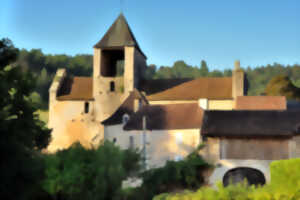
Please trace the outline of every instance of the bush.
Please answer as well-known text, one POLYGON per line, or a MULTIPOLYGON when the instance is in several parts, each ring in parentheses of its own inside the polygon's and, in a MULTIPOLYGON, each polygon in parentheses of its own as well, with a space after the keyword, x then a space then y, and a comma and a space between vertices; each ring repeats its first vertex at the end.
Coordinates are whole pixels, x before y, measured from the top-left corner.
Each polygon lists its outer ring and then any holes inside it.
POLYGON ((164 192, 168 192, 185 189, 183 188, 194 189, 199 188, 204 182, 204 178, 202 175, 203 170, 211 166, 204 161, 200 155, 198 154, 198 150, 194 151, 183 160, 175 162, 176 161, 168 161, 164 167, 153 169, 146 171, 142 174, 143 180, 143 184, 140 190, 144 193, 144 199, 152 199, 156 195, 164 192))
POLYGON ((132 171, 139 170, 139 154, 131 150, 122 151, 111 142, 106 141, 96 149, 86 149, 78 143, 73 144, 69 149, 59 151, 55 154, 51 154, 44 157, 47 165, 46 172, 46 178, 43 183, 44 189, 56 199, 62 198, 70 200, 75 199, 119 199, 122 182, 128 175, 132 171))
POLYGON ((221 183, 216 184, 219 186, 215 189, 208 187, 200 188, 198 191, 194 192, 187 191, 182 193, 174 194, 170 194, 164 193, 155 197, 153 200, 177 200, 181 199, 198 200, 236 200, 234 199, 243 200, 296 200, 300 199, 300 174, 299 170, 300 164, 300 159, 292 159, 288 160, 284 160, 276 161, 272 162, 270 167, 271 171, 271 183, 267 185, 261 187, 249 186, 245 183, 244 184, 230 185, 228 187, 224 187, 221 183))
POLYGON ((271 185, 274 187, 279 188, 288 192, 295 192, 299 190, 300 188, 300 170, 299 172, 300 166, 300 160, 299 158, 297 159, 284 160, 276 161, 272 162, 270 166, 271 178, 271 185))

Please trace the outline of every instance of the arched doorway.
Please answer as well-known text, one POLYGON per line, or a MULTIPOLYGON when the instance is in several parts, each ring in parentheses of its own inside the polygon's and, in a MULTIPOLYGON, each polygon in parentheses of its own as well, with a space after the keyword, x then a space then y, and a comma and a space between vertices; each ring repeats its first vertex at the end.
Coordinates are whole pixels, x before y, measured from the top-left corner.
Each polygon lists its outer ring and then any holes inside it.
POLYGON ((223 184, 224 186, 228 186, 230 184, 235 184, 243 182, 246 178, 248 185, 263 185, 267 182, 263 173, 257 169, 245 167, 238 167, 240 168, 235 168, 230 170, 226 172, 223 178, 223 184))

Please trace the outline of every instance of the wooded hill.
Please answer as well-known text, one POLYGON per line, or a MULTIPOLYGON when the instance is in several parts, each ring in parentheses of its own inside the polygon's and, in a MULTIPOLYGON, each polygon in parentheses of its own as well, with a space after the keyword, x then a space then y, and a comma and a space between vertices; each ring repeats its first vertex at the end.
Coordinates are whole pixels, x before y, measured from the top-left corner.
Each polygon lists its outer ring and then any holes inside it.
MULTIPOLYGON (((45 54, 39 49, 33 49, 29 51, 24 49, 22 49, 19 54, 16 64, 18 64, 22 67, 23 71, 31 70, 37 78, 37 85, 36 92, 32 95, 36 102, 40 102, 41 106, 46 110, 48 106, 48 90, 55 74, 56 70, 59 68, 66 68, 70 74, 77 76, 92 76, 93 55, 83 54, 74 56, 70 56, 62 54, 53 55, 49 54, 45 54)), ((273 63, 265 66, 242 66, 247 75, 248 81, 249 82, 248 95, 260 95, 264 93, 267 85, 272 78, 279 75, 286 75, 292 82, 295 86, 300 86, 300 64, 289 65, 285 66, 277 63, 273 63)), ((148 67, 145 73, 147 79, 185 78, 214 77, 231 76, 233 66, 229 66, 230 68, 223 70, 214 70, 210 71, 206 62, 204 60, 200 61, 198 66, 193 66, 188 64, 183 61, 177 61, 171 66, 158 66, 151 64, 148 67)), ((218 66, 214 66, 215 69, 218 66)))

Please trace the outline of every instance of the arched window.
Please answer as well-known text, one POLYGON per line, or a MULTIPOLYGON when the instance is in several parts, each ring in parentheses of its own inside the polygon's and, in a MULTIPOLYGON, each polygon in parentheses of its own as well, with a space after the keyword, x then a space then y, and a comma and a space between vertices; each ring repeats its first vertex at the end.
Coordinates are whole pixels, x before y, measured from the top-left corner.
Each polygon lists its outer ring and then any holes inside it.
POLYGON ((115 91, 115 84, 112 80, 110 83, 110 90, 111 92, 115 91))
POLYGON ((89 112, 89 102, 85 102, 84 107, 84 112, 87 113, 89 112))
POLYGON ((257 169, 246 167, 237 167, 239 168, 234 168, 226 172, 223 178, 223 184, 224 186, 228 186, 230 184, 235 184, 243 182, 246 178, 248 186, 249 185, 264 185, 266 182, 264 174, 259 170, 257 169))

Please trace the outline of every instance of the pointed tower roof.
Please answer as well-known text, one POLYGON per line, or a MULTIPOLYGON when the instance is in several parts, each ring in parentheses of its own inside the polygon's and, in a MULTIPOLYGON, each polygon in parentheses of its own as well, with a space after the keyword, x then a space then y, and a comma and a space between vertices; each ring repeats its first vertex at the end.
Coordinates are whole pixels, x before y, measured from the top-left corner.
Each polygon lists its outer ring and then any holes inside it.
POLYGON ((94 44, 94 48, 117 48, 127 46, 133 46, 137 48, 142 54, 146 58, 145 54, 142 52, 125 18, 123 14, 121 13, 100 41, 95 45, 94 44))

